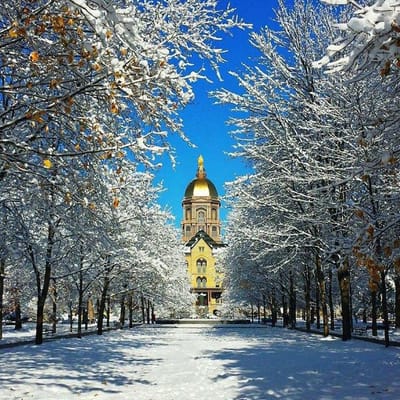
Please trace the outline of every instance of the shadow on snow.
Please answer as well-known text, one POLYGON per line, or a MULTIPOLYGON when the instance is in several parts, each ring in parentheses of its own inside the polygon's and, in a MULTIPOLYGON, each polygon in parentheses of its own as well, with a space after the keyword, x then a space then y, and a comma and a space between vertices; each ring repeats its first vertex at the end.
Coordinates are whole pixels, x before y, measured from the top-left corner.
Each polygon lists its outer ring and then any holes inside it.
MULTIPOLYGON (((385 349, 380 346, 363 342, 342 342, 339 338, 322 337, 279 328, 266 328, 247 331, 243 329, 229 332, 234 337, 244 336, 249 344, 243 348, 226 348, 212 354, 204 355, 210 358, 224 361, 225 372, 214 377, 216 382, 235 376, 239 383, 239 394, 236 400, 263 400, 272 399, 309 400, 322 399, 326 400, 347 399, 400 399, 400 384, 398 377, 400 370, 400 349, 385 349), (377 356, 380 352, 385 352, 385 357, 377 356)), ((208 333, 211 337, 221 335, 217 329, 208 333)))

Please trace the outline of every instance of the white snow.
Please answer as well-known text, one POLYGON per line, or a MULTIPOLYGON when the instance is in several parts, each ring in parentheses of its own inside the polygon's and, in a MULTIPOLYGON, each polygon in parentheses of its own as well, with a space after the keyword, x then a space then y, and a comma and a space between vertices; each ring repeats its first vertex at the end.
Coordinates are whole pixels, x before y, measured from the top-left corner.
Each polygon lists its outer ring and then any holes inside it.
POLYGON ((324 339, 320 336, 271 327, 190 325, 160 326, 138 327, 131 330, 113 331, 101 336, 87 336, 81 339, 63 339, 47 342, 40 346, 28 345, 0 350, 0 400, 52 399, 67 400, 78 399, 175 400, 179 399, 252 400, 283 399, 287 400, 344 399, 359 400, 400 398, 400 349, 356 340, 345 342, 331 337, 324 339))

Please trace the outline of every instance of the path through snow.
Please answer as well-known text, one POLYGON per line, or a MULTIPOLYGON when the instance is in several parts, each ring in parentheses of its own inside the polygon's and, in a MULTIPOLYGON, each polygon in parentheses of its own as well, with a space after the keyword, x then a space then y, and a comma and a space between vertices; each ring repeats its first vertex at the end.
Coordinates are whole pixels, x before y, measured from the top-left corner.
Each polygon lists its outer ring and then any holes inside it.
POLYGON ((273 399, 296 400, 348 400, 400 399, 400 349, 359 341, 343 342, 339 339, 324 339, 317 335, 310 335, 278 328, 231 326, 216 327, 210 326, 179 325, 142 327, 129 330, 109 332, 102 337, 90 336, 80 339, 63 339, 45 343, 41 346, 25 346, 0 350, 0 400, 52 399, 63 400, 87 399, 110 400, 264 400, 273 399))

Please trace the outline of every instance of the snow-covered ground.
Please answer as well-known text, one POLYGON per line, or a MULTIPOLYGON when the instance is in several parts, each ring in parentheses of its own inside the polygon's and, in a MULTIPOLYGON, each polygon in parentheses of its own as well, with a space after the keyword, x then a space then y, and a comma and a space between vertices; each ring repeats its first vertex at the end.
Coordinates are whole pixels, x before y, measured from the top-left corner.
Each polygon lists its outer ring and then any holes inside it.
POLYGON ((227 326, 191 325, 159 326, 139 327, 129 330, 107 332, 104 336, 87 336, 81 339, 71 338, 47 342, 40 346, 28 345, 0 350, 0 399, 9 400, 47 399, 68 400, 77 399, 176 400, 180 399, 207 400, 256 400, 279 399, 290 400, 341 399, 358 400, 385 399, 400 400, 400 348, 390 347, 354 340, 345 343, 336 338, 327 338, 279 328, 248 326, 227 326))

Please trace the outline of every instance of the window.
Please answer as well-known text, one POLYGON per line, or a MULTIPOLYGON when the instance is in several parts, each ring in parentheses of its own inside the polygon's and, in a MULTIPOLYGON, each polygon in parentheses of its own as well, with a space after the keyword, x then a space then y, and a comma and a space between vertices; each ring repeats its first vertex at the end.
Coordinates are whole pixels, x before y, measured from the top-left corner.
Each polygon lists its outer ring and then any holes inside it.
POLYGON ((200 224, 204 224, 205 222, 205 212, 204 210, 200 210, 199 212, 198 210, 198 223, 200 224))
POLYGON ((198 288, 206 288, 207 283, 207 279, 204 277, 197 277, 196 282, 197 289, 198 288))
POLYGON ((212 208, 212 218, 213 220, 217 220, 217 210, 214 208, 212 208))
POLYGON ((186 217, 185 215, 186 220, 190 220, 191 218, 191 210, 190 208, 186 208, 186 217))
POLYGON ((191 226, 190 225, 186 225, 186 233, 190 233, 191 231, 191 226))
POLYGON ((199 247, 199 252, 204 253, 204 247, 202 246, 199 247))
POLYGON ((212 226, 212 236, 217 236, 217 227, 216 226, 212 226))
POLYGON ((206 273, 207 261, 205 259, 201 258, 196 261, 197 271, 199 273, 206 273))
POLYGON ((202 282, 202 278, 198 277, 197 276, 196 283, 197 288, 201 288, 202 286, 201 287, 202 282))

